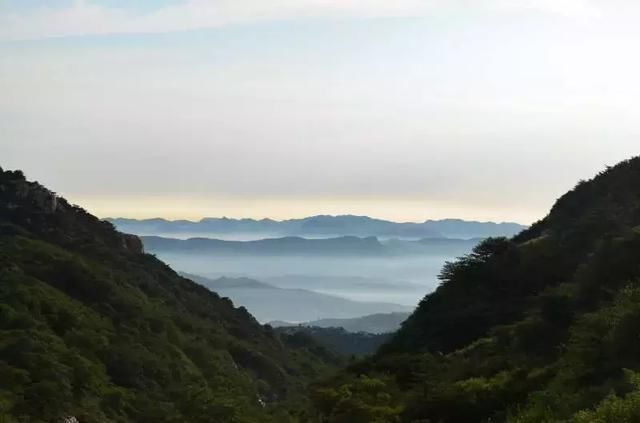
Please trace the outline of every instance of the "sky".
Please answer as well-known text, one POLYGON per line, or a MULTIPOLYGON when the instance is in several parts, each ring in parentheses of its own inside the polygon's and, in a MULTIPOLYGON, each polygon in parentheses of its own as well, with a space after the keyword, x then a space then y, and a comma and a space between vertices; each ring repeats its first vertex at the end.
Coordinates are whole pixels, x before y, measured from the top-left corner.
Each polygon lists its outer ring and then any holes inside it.
POLYGON ((318 214, 358 214, 408 222, 447 217, 530 223, 544 216, 558 196, 606 167, 640 153, 640 54, 640 2, 619 0, 181 0, 0 0, 0 167, 17 169, 99 216, 154 217, 197 219, 208 216, 292 218, 318 214))

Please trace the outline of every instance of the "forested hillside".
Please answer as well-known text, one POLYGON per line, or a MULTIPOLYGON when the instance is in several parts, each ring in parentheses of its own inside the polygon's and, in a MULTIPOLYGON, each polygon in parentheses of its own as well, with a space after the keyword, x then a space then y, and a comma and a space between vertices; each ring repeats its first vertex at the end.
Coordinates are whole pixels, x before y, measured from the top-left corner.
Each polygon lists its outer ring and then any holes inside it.
POLYGON ((309 381, 322 375, 338 363, 338 359, 304 335, 280 335, 261 325, 243 308, 235 308, 230 301, 179 275, 151 255, 144 254, 138 238, 115 231, 110 223, 103 222, 60 198, 37 183, 26 181, 21 172, 0 171, 0 422, 59 422, 66 416, 74 416, 81 422, 280 422, 309 420, 303 412, 305 387, 309 381))
POLYGON ((485 240, 470 254, 445 266, 440 275, 441 283, 436 291, 426 296, 397 334, 373 358, 354 364, 346 371, 317 390, 314 397, 315 413, 322 420, 332 422, 551 422, 640 422, 640 191, 640 158, 634 158, 606 170, 590 181, 583 181, 556 202, 548 216, 512 239, 496 238, 485 240))
POLYGON ((280 327, 273 329, 278 333, 292 335, 301 333, 309 336, 322 345, 346 359, 369 355, 377 351, 380 346, 390 338, 390 333, 377 334, 362 332, 350 332, 340 327, 291 326, 280 327))
POLYGON ((512 239, 492 238, 481 243, 471 253, 443 267, 439 289, 425 297, 399 331, 375 356, 351 364, 346 370, 326 379, 340 360, 303 333, 279 334, 258 324, 248 312, 178 274, 152 256, 143 253, 139 238, 123 234, 15 172, 0 172, 0 420, 5 421, 58 421, 65 416, 76 416, 80 422, 134 421, 139 422, 444 422, 640 422, 640 157, 606 170, 590 181, 583 181, 556 202, 549 215, 512 239), (311 380, 323 380, 309 392, 305 389, 311 380))

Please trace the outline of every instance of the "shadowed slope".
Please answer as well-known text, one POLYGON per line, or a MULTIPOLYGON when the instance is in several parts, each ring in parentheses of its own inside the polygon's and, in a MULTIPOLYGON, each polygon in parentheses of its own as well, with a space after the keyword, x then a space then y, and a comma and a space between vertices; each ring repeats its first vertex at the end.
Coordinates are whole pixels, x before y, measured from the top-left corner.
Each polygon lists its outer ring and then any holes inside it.
POLYGON ((385 421, 481 422, 636 421, 640 415, 639 389, 640 341, 637 328, 640 318, 640 158, 634 158, 606 170, 590 181, 583 181, 556 202, 549 215, 513 239, 498 238, 488 239, 476 247, 472 253, 446 265, 440 275, 441 285, 424 299, 391 340, 376 356, 355 365, 318 391, 315 396, 316 412, 329 422, 378 420, 385 421), (340 396, 346 389, 353 393, 348 399, 340 396))
POLYGON ((58 197, 38 184, 26 181, 20 172, 0 171, 0 381, 0 419, 18 418, 36 421, 57 421, 66 415, 73 415, 83 422, 124 421, 147 422, 224 422, 289 421, 295 412, 286 413, 277 405, 287 401, 298 402, 308 380, 317 376, 337 362, 332 355, 309 340, 280 336, 259 324, 244 308, 235 308, 231 302, 179 275, 154 257, 143 253, 139 239, 115 231, 111 224, 101 221, 58 197))

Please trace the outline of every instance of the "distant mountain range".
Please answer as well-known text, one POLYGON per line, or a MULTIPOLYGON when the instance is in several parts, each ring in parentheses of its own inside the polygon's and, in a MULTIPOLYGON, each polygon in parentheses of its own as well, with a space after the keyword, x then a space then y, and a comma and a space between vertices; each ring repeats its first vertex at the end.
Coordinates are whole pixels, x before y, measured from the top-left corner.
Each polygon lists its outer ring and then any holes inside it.
POLYGON ((406 288, 412 288, 420 292, 424 292, 425 286, 421 284, 404 281, 380 278, 347 276, 325 275, 287 274, 283 275, 260 278, 267 283, 282 288, 302 288, 322 292, 339 290, 347 287, 354 290, 360 290, 369 292, 374 291, 385 291, 397 289, 400 282, 406 288))
POLYGON ((295 324, 283 321, 273 321, 268 323, 274 327, 307 327, 330 328, 342 328, 348 332, 357 333, 366 332, 364 333, 379 334, 394 332, 400 328, 401 323, 409 317, 410 313, 406 312, 396 312, 392 313, 380 313, 353 318, 343 319, 331 318, 321 319, 300 324, 295 324))
POLYGON ((467 252, 477 244, 481 239, 450 239, 428 238, 417 241, 408 241, 394 240, 382 242, 375 237, 360 238, 353 236, 344 236, 333 238, 310 239, 298 237, 273 238, 250 241, 237 241, 203 238, 178 239, 155 236, 142 236, 141 238, 147 251, 154 253, 213 253, 219 255, 331 255, 342 256, 347 255, 370 256, 420 254, 458 255, 467 252))
POLYGON ((140 235, 160 235, 185 238, 198 236, 229 239, 257 239, 271 237, 286 237, 290 236, 307 237, 327 237, 350 236, 410 239, 433 238, 484 238, 494 236, 513 236, 527 227, 516 223, 508 222, 503 223, 468 221, 457 219, 429 220, 419 223, 409 222, 399 223, 363 216, 345 215, 339 216, 319 215, 305 218, 279 221, 270 219, 253 219, 205 218, 199 221, 178 220, 172 221, 159 218, 141 220, 122 218, 108 218, 120 231, 140 235))
POLYGON ((361 316, 379 312, 387 313, 394 312, 409 312, 412 307, 389 303, 375 302, 363 302, 353 301, 343 298, 302 289, 283 289, 262 282, 247 278, 224 278, 213 279, 191 274, 182 274, 186 277, 201 284, 222 296, 230 298, 236 306, 244 306, 261 322, 280 320, 290 322, 298 322, 311 321, 327 317, 348 318, 361 316))
POLYGON ((152 236, 143 236, 142 239, 146 249, 150 251, 179 252, 187 253, 191 252, 204 253, 231 254, 235 255, 242 254, 256 254, 260 255, 283 254, 352 254, 371 255, 384 254, 388 250, 374 237, 361 238, 350 236, 322 239, 310 239, 295 237, 276 238, 251 241, 234 241, 204 238, 177 239, 152 236))

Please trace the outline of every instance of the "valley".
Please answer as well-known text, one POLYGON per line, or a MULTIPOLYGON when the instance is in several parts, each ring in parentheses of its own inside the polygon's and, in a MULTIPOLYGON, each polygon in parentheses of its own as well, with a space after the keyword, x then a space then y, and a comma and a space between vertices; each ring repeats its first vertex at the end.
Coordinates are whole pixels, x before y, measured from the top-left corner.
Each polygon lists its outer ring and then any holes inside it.
MULTIPOLYGON (((348 238, 346 249, 325 249, 345 238, 323 240, 321 249, 296 239, 299 250, 278 247, 267 254, 234 243, 234 251, 204 248, 213 240, 169 242, 168 253, 142 250, 167 243, 144 245, 138 237, 122 233, 16 171, 0 171, 0 364, 0 376, 10 384, 0 388, 5 420, 19 415, 44 421, 71 413, 82 421, 227 422, 415 422, 427 420, 446 422, 635 421, 637 391, 637 297, 640 158, 633 158, 580 183, 556 202, 549 215, 514 237, 486 238, 455 259, 446 259, 431 290, 413 307, 351 300, 306 289, 321 287, 328 260, 341 260, 345 268, 354 267, 350 260, 425 260, 425 250, 387 249, 384 241, 348 238), (281 258, 281 268, 290 268, 298 260, 319 260, 305 288, 295 287, 296 277, 271 274, 270 282, 279 281, 285 288, 245 277, 208 278, 194 274, 178 274, 153 254, 189 256, 204 269, 237 256, 248 260, 281 258), (374 253, 353 254, 362 243, 375 246, 374 253)), ((328 286, 358 290, 401 288, 383 271, 357 277, 347 273, 335 273, 328 286)))
MULTIPOLYGON (((436 288, 438 274, 444 263, 469 252, 481 240, 477 238, 465 239, 431 238, 415 240, 381 240, 372 236, 362 238, 347 234, 336 238, 307 238, 297 237, 271 238, 249 241, 237 241, 238 234, 228 233, 229 240, 198 237, 185 239, 167 238, 151 235, 141 237, 146 250, 211 289, 231 299, 235 304, 244 306, 263 323, 275 320, 300 322, 330 318, 351 318, 377 313, 411 311, 425 294, 436 288)), ((343 227, 345 233, 354 232, 348 227, 343 227)))
POLYGON ((0 0, 0 423, 640 423, 640 106, 640 24, 640 0, 567 0, 0 0))

